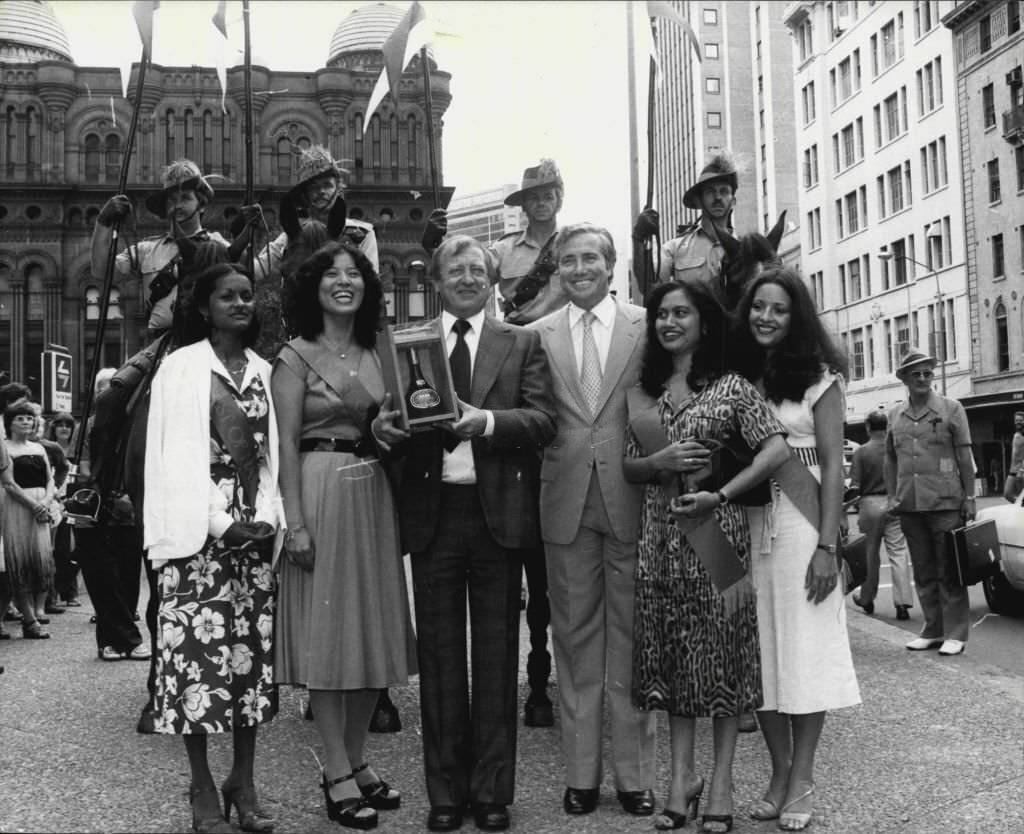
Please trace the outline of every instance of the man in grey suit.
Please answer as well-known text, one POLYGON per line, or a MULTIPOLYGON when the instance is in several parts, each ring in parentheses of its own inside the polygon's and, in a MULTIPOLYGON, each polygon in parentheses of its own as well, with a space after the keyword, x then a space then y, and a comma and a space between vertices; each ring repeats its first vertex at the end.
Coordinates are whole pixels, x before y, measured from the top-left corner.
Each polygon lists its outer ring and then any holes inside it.
POLYGON ((586 222, 561 228, 554 243, 559 276, 571 304, 529 325, 539 333, 550 363, 557 418, 557 438, 545 449, 541 472, 540 511, 541 533, 546 549, 553 642, 559 688, 562 740, 568 770, 563 806, 568 814, 586 814, 597 806, 601 779, 602 709, 606 691, 610 717, 612 765, 619 800, 627 812, 644 816, 654 813, 654 718, 634 708, 631 702, 632 637, 637 530, 641 503, 641 487, 626 482, 623 472, 627 389, 637 383, 645 332, 645 309, 617 301, 609 292, 616 254, 609 231, 586 222))

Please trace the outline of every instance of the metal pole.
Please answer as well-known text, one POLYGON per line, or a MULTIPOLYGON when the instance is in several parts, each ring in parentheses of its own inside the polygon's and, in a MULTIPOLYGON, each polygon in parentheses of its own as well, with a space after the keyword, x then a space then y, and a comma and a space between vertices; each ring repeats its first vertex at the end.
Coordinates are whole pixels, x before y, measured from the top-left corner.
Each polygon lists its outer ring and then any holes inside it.
POLYGON ((440 208, 434 132, 433 128, 432 105, 432 98, 429 68, 426 45, 420 48, 420 56, 424 85, 425 111, 430 170, 431 188, 434 208, 440 208))
MULTIPOLYGON (((245 135, 245 205, 252 205, 254 201, 254 165, 253 142, 253 102, 251 56, 251 39, 250 6, 249 0, 243 0, 244 56, 245 135)), ((255 225, 250 229, 247 262, 250 275, 255 279, 254 269, 255 265, 256 231, 255 225)))
POLYGON ((943 397, 947 395, 947 372, 946 368, 947 350, 945 316, 943 295, 941 289, 938 272, 933 270, 936 281, 936 286, 938 325, 938 333, 940 338, 941 348, 941 356, 935 357, 940 361, 941 375, 941 384, 943 397))

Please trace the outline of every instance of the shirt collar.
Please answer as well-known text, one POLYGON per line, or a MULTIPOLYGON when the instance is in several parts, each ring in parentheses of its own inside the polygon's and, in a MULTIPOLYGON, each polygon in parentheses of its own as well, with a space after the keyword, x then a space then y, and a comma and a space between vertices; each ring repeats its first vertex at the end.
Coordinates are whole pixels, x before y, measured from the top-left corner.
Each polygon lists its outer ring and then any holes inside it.
MULTIPOLYGON (((710 218, 706 214, 702 213, 699 225, 697 231, 702 233, 713 241, 719 243, 718 235, 710 218)), ((734 236, 734 228, 732 222, 732 213, 730 213, 726 227, 729 234, 734 236)))
MULTIPOLYGON (((186 237, 189 239, 201 241, 205 241, 210 239, 210 232, 206 229, 201 227, 196 232, 186 237)), ((178 239, 169 233, 164 235, 163 242, 174 242, 178 239)))
MULTIPOLYGON (((940 412, 941 404, 941 400, 938 394, 934 390, 929 393, 928 398, 923 407, 922 415, 928 411, 931 411, 937 414, 940 412)), ((909 415, 919 413, 914 410, 914 406, 909 397, 904 404, 902 411, 909 415)))
MULTIPOLYGON (((610 329, 617 313, 617 306, 614 297, 609 293, 590 310, 604 327, 610 329)), ((574 303, 569 304, 569 321, 570 329, 576 326, 586 311, 581 308, 574 303)))
MULTIPOLYGON (((484 320, 486 316, 486 307, 473 316, 466 319, 470 324, 473 333, 479 335, 481 332, 484 320)), ((443 332, 446 339, 451 330, 458 317, 447 311, 442 311, 441 319, 443 332)))

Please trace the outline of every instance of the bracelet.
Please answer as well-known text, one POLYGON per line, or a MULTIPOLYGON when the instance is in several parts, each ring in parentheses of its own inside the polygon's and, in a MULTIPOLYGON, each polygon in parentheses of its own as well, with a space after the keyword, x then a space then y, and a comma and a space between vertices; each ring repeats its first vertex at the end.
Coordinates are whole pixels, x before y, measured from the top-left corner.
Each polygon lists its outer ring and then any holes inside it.
POLYGON ((818 542, 817 549, 823 550, 831 555, 837 555, 837 547, 835 544, 829 545, 830 544, 825 544, 818 542))

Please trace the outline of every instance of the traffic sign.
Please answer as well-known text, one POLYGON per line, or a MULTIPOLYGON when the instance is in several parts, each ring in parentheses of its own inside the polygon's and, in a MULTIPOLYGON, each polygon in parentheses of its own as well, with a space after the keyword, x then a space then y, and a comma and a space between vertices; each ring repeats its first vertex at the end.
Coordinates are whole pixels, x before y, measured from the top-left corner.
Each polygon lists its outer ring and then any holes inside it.
POLYGON ((44 412, 49 413, 60 411, 72 412, 73 358, 69 351, 61 346, 52 344, 41 354, 42 374, 42 404, 44 412))

